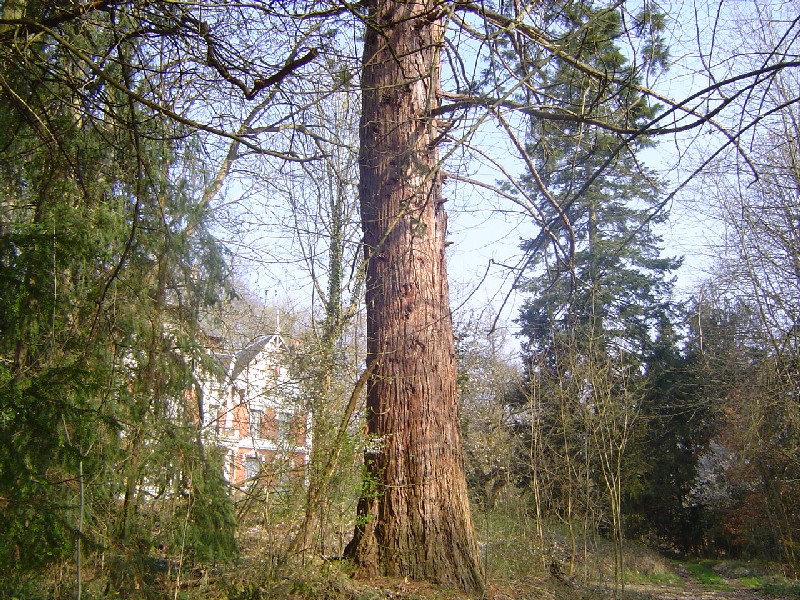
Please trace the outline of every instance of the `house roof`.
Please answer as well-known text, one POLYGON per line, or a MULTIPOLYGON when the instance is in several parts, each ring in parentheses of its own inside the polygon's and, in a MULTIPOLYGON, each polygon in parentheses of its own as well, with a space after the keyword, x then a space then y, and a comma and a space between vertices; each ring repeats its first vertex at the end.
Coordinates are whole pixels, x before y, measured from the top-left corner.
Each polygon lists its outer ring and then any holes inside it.
POLYGON ((260 336, 253 342, 236 354, 232 362, 230 375, 231 380, 235 380, 259 354, 271 346, 273 350, 285 349, 287 346, 283 338, 278 334, 273 334, 268 336, 260 336))

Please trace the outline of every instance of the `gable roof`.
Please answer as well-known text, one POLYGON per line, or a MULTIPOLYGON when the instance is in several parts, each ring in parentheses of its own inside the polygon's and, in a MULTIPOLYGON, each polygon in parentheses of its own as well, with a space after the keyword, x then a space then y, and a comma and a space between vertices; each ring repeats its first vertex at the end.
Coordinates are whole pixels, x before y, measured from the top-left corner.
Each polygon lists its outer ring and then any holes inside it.
POLYGON ((235 380, 256 358, 262 352, 271 347, 272 350, 282 350, 288 348, 282 337, 278 334, 273 334, 268 336, 260 336, 253 342, 236 354, 234 358, 229 376, 231 380, 235 380))

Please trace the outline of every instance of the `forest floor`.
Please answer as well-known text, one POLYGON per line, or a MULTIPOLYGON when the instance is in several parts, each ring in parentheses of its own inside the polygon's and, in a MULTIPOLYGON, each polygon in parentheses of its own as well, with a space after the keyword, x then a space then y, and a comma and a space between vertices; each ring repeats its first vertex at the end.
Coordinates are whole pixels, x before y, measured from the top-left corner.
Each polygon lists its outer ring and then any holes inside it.
MULTIPOLYGON (((797 583, 782 578, 766 577, 753 571, 746 563, 719 561, 705 561, 696 563, 672 563, 673 576, 662 582, 648 582, 626 583, 623 600, 800 600, 800 587, 797 583)), ((562 583, 562 592, 553 595, 560 600, 614 598, 614 587, 608 584, 602 585, 574 586, 574 590, 564 589, 570 587, 562 583)))
POLYGON ((738 587, 735 581, 730 584, 724 589, 710 589, 694 581, 687 581, 682 584, 668 584, 664 585, 648 584, 631 584, 626 587, 625 599, 636 600, 761 600, 770 599, 775 600, 779 598, 796 599, 798 595, 778 595, 768 594, 749 587, 738 587))
MULTIPOLYGON (((623 598, 629 600, 796 600, 799 596, 796 591, 769 593, 747 587, 738 587, 735 583, 724 589, 710 589, 695 582, 688 581, 681 584, 630 584, 626 586, 623 598)), ((507 584, 489 584, 486 599, 491 600, 592 600, 609 599, 614 597, 613 588, 609 586, 576 586, 570 589, 556 590, 552 585, 541 582, 516 582, 507 584)), ((378 581, 362 582, 357 598, 408 600, 461 600, 466 598, 458 593, 446 591, 439 587, 405 582, 378 581)))
MULTIPOLYGON (((626 584, 623 600, 800 600, 800 586, 796 583, 738 575, 726 577, 724 569, 718 569, 722 574, 698 565, 691 565, 691 571, 682 564, 674 564, 675 577, 664 583, 646 583, 626 584)), ((581 585, 545 578, 532 578, 506 582, 490 582, 487 587, 486 600, 597 600, 614 598, 613 586, 606 584, 581 585)), ((465 600, 465 596, 453 591, 429 584, 389 579, 376 579, 367 581, 354 582, 353 598, 374 600, 385 599, 404 600, 465 600)))
MULTIPOLYGON (((273 572, 271 576, 245 569, 241 565, 228 572, 209 572, 202 569, 184 572, 177 591, 175 575, 153 581, 149 592, 126 597, 177 598, 188 600, 428 600, 478 600, 448 587, 396 578, 352 579, 346 570, 330 564, 314 567, 308 565, 296 571, 273 572)), ((678 563, 661 557, 658 561, 659 570, 630 569, 631 583, 626 584, 622 600, 800 600, 800 582, 773 575, 775 571, 737 561, 703 561, 678 563)), ((584 583, 572 578, 539 571, 506 579, 489 576, 483 600, 610 600, 616 597, 612 583, 607 581, 584 583)), ((106 597, 99 580, 87 583, 85 598, 106 597)), ((36 597, 71 597, 63 593, 37 595, 36 597)), ((644 560, 639 556, 638 566, 645 566, 644 560)))

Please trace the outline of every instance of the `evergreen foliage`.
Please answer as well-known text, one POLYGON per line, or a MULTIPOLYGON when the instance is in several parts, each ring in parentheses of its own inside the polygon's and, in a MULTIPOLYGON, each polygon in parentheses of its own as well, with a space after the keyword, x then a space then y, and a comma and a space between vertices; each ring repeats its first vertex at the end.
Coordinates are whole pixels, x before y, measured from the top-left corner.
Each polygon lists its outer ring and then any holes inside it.
MULTIPOLYGON (((91 77, 73 58, 79 52, 97 53, 103 45, 111 57, 106 68, 133 84, 133 75, 125 74, 125 55, 148 50, 138 37, 113 40, 114 11, 95 15, 99 21, 84 27, 63 25, 58 43, 42 34, 23 47, 4 37, 0 57, 4 71, 0 107, 3 141, 0 151, 0 426, 0 561, 4 586, 11 589, 29 574, 73 555, 77 547, 127 556, 126 547, 145 557, 159 542, 153 524, 170 516, 175 524, 161 523, 163 532, 176 531, 193 502, 205 514, 192 520, 201 536, 215 535, 216 540, 192 540, 197 557, 233 555, 233 524, 226 489, 215 479, 197 428, 197 406, 192 404, 192 364, 203 356, 196 324, 198 306, 216 300, 223 291, 225 255, 207 230, 208 213, 197 203, 203 174, 183 167, 194 150, 174 127, 115 88, 91 77), (75 86, 91 86, 90 93, 75 95, 75 86), (214 519, 213 530, 202 519, 214 519), (180 500, 187 491, 192 502, 180 500)), ((49 9, 46 4, 26 3, 27 14, 47 19, 49 9)))
POLYGON ((706 548, 703 534, 705 516, 701 507, 689 499, 697 480, 699 459, 707 447, 716 416, 713 385, 705 379, 702 357, 690 347, 681 349, 683 342, 671 323, 663 321, 658 329, 656 338, 645 360, 645 389, 642 401, 642 413, 646 424, 638 450, 644 467, 641 473, 642 487, 641 492, 630 499, 627 512, 631 533, 647 538, 656 546, 669 552, 700 553, 706 548))
MULTIPOLYGON (((521 245, 528 255, 528 276, 520 286, 531 295, 520 314, 520 324, 531 351, 538 352, 554 342, 553 332, 572 333, 580 340, 592 340, 609 351, 641 352, 660 318, 666 314, 671 283, 667 275, 681 264, 679 260, 660 257, 661 239, 654 229, 669 216, 660 205, 662 187, 655 174, 640 163, 636 154, 651 144, 644 136, 630 142, 610 131, 565 121, 530 120, 528 152, 533 169, 523 182, 542 207, 543 233, 521 245)), ((583 2, 555 8, 550 17, 553 28, 566 30, 565 42, 574 56, 624 82, 637 86, 644 68, 655 68, 666 60, 665 49, 648 53, 640 65, 625 58, 616 42, 626 34, 618 11, 594 9, 583 2)), ((591 79, 567 61, 551 61, 537 73, 547 103, 575 113, 585 113, 589 102, 593 111, 605 111, 607 120, 622 127, 636 127, 657 115, 659 108, 624 84, 610 90, 596 90, 591 79)), ((647 39, 654 45, 658 39, 657 19, 650 14, 651 33, 647 39)))
MULTIPOLYGON (((644 136, 632 140, 614 132, 614 127, 636 128, 657 116, 659 108, 634 89, 648 70, 664 68, 667 56, 660 39, 659 20, 656 14, 640 15, 641 23, 648 22, 649 31, 641 31, 646 49, 641 57, 625 57, 618 42, 628 34, 618 10, 595 8, 586 3, 552 4, 545 20, 550 30, 560 32, 569 56, 608 74, 616 83, 603 88, 568 60, 548 59, 533 74, 543 97, 536 100, 570 114, 591 115, 610 125, 602 129, 572 120, 530 120, 526 149, 529 171, 522 183, 527 195, 539 200, 541 234, 521 244, 528 257, 526 276, 519 285, 528 295, 518 319, 526 357, 527 385, 518 402, 520 432, 528 449, 530 474, 522 477, 533 489, 538 511, 556 515, 569 526, 573 541, 577 523, 589 531, 608 531, 615 543, 615 581, 621 581, 623 519, 628 501, 643 492, 642 474, 646 469, 646 457, 636 451, 642 437, 645 400, 644 357, 651 351, 656 327, 670 320, 671 272, 680 265, 680 260, 661 257, 661 239, 655 229, 668 218, 662 203, 662 186, 653 172, 642 165, 637 155, 652 144, 644 136)), ((526 62, 537 64, 534 53, 519 67, 530 72, 526 62)))

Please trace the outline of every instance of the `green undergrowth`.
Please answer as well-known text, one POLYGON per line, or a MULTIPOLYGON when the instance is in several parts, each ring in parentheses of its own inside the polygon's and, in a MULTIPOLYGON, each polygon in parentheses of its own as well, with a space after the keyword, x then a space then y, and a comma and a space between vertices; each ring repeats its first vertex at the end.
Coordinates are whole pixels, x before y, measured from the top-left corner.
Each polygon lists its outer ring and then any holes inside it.
MULTIPOLYGON (((239 534, 240 555, 234 562, 214 565, 193 564, 189 559, 182 563, 155 556, 143 563, 140 576, 117 582, 118 598, 179 598, 183 600, 308 600, 322 598, 330 600, 466 600, 466 596, 446 587, 400 579, 381 578, 368 580, 352 580, 352 565, 341 557, 344 539, 326 539, 323 550, 317 546, 301 554, 292 552, 290 546, 294 530, 281 515, 282 529, 266 519, 249 523, 239 534)), ((488 597, 543 600, 606 599, 613 590, 614 556, 612 543, 602 536, 578 537, 561 523, 544 523, 537 528, 529 514, 516 510, 500 510, 476 515, 480 557, 486 574, 488 597)), ((683 559, 671 560, 644 545, 628 539, 624 546, 625 583, 643 588, 626 590, 626 598, 649 598, 653 588, 683 590, 699 587, 724 593, 746 590, 781 600, 800 599, 800 583, 781 577, 779 566, 748 561, 683 559)), ((83 600, 106 598, 112 557, 107 553, 97 559, 84 558, 83 600)), ((73 565, 65 563, 51 578, 51 585, 20 587, 19 598, 75 598, 73 565)), ((0 588, 0 600, 13 598, 0 588)))
POLYGON ((705 587, 717 590, 729 590, 731 587, 723 577, 716 572, 705 562, 697 563, 684 563, 684 567, 688 572, 692 578, 705 587))
MULTIPOLYGON (((625 570, 625 583, 664 586, 680 585, 681 579, 676 572, 673 564, 663 556, 644 545, 634 541, 630 541, 625 544, 624 552, 625 570)), ((608 543, 608 547, 604 549, 603 555, 611 556, 612 549, 608 543)))
POLYGON ((756 591, 761 594, 778 598, 800 598, 800 581, 789 579, 780 574, 780 568, 775 565, 739 560, 716 560, 706 559, 693 562, 683 561, 675 564, 677 569, 685 569, 694 581, 706 588, 717 591, 744 590, 756 591))
POLYGON ((776 597, 797 599, 800 598, 800 582, 780 577, 781 578, 770 578, 760 581, 756 587, 761 593, 776 597))
POLYGON ((317 565, 309 565, 305 568, 282 572, 273 571, 268 577, 251 576, 240 580, 231 577, 226 583, 225 597, 229 600, 268 600, 325 598, 347 600, 358 598, 359 594, 355 590, 352 582, 345 572, 339 569, 331 569, 317 565))

